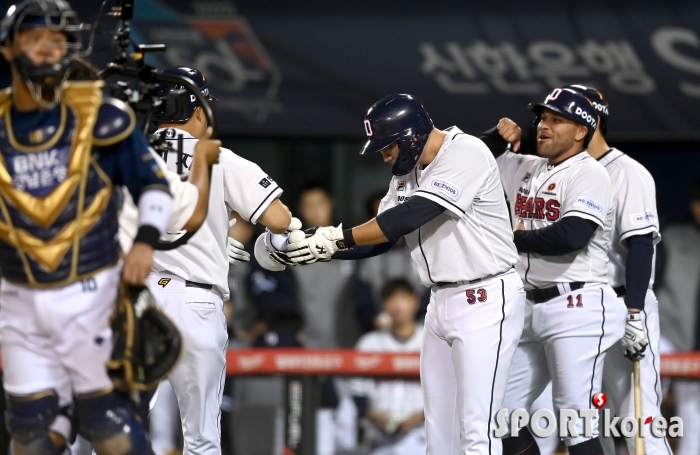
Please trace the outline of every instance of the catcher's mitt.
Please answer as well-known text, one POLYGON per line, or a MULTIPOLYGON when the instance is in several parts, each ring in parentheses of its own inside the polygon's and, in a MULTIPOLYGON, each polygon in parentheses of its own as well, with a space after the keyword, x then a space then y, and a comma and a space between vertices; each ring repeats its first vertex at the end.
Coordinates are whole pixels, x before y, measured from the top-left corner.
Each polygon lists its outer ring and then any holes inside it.
POLYGON ((162 379, 168 375, 180 357, 182 345, 179 331, 168 317, 155 306, 152 296, 146 287, 121 287, 115 311, 111 321, 114 345, 111 358, 107 365, 108 372, 116 389, 121 391, 144 390, 154 390, 162 379))

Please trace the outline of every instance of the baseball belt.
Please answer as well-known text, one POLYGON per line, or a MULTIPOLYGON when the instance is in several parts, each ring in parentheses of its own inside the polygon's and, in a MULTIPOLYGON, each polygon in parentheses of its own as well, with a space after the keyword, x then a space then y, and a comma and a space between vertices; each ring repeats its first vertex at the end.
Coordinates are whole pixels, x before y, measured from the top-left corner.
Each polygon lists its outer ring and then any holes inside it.
POLYGON ((186 287, 191 287, 204 289, 208 290, 212 290, 213 286, 214 285, 201 283, 186 280, 188 281, 185 282, 186 287))
POLYGON ((573 282, 571 283, 565 283, 544 288, 537 288, 526 291, 526 298, 536 304, 543 303, 561 295, 583 288, 585 282, 573 282), (569 290, 565 290, 568 286, 569 290))
POLYGON ((505 274, 512 270, 512 267, 511 269, 491 275, 486 276, 478 279, 470 280, 465 280, 454 282, 439 282, 432 285, 439 288, 446 287, 459 286, 471 284, 475 284, 480 282, 494 278, 505 274))

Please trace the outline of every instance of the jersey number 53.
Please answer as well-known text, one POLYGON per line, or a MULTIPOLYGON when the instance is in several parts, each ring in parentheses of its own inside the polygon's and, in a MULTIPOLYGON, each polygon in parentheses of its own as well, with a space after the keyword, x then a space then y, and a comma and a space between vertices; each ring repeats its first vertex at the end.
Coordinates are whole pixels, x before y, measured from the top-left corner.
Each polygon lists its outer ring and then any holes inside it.
POLYGON ((476 301, 483 302, 487 301, 487 294, 486 289, 480 288, 478 289, 470 289, 466 291, 467 302, 470 304, 476 303, 476 301))

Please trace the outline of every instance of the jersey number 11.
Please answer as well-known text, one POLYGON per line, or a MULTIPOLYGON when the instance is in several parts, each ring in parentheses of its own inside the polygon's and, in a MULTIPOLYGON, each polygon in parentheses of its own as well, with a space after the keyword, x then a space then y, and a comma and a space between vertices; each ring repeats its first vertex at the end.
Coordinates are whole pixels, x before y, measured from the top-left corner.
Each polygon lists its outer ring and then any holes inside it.
MULTIPOLYGON (((574 306, 574 299, 572 295, 568 295, 567 297, 568 303, 567 308, 573 308, 574 306)), ((580 294, 576 295, 576 307, 583 307, 582 301, 582 297, 580 294)))

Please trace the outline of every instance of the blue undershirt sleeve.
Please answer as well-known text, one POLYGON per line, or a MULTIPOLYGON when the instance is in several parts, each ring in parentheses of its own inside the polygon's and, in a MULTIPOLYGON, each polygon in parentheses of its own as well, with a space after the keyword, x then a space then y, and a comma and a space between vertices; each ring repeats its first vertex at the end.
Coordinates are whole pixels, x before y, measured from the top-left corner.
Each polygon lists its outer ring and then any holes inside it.
POLYGON ((558 256, 568 254, 580 250, 586 246, 593 236, 598 226, 594 221, 574 216, 568 216, 544 228, 533 230, 522 230, 514 232, 514 242, 519 253, 533 253, 548 256, 558 256))
POLYGON ((628 252, 625 277, 626 284, 626 288, 624 300, 628 309, 636 309, 643 310, 645 299, 651 276, 653 255, 654 255, 653 234, 649 233, 644 235, 634 236, 627 238, 628 252))
POLYGON ((412 196, 409 200, 379 214, 376 219, 380 228, 389 241, 397 242, 403 236, 412 232, 438 216, 446 210, 445 207, 433 201, 421 196, 412 196))

